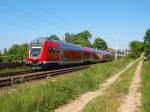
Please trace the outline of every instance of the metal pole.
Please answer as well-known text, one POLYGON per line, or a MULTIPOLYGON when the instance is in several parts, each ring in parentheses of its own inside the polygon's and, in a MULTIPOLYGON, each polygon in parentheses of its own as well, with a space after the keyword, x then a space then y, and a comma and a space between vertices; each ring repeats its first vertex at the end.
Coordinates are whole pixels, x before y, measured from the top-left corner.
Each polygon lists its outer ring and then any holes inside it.
POLYGON ((118 55, 117 52, 117 38, 114 34, 115 40, 115 60, 117 61, 118 56, 116 55, 118 55))
POLYGON ((124 56, 126 56, 126 49, 124 47, 124 56))
POLYGON ((66 34, 65 32, 64 38, 64 42, 66 41, 66 37, 65 39, 66 36, 66 34))

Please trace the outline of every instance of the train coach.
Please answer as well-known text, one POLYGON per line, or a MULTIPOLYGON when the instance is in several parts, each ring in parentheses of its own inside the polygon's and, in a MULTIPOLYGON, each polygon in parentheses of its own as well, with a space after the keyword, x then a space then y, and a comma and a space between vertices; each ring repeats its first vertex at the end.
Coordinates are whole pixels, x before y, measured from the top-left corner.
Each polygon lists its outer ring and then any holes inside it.
POLYGON ((82 64, 95 63, 105 61, 109 61, 112 59, 112 55, 110 52, 98 50, 91 48, 89 48, 81 46, 74 44, 63 42, 51 40, 47 38, 38 38, 34 40, 33 40, 30 45, 28 52, 28 60, 27 58, 28 63, 32 66, 39 66, 43 68, 45 68, 53 66, 61 65, 76 64, 82 64))

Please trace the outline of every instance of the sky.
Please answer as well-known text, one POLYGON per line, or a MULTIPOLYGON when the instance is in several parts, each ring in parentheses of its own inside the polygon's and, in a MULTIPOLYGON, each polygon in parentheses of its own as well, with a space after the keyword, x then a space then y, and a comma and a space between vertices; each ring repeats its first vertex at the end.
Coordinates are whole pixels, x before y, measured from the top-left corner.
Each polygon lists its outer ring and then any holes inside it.
POLYGON ((90 31, 92 33, 92 37, 91 41, 93 42, 96 37, 100 37, 107 41, 109 47, 115 47, 115 44, 119 48, 128 48, 129 42, 136 40, 143 41, 143 37, 147 29, 150 28, 150 7, 149 9, 150 0, 0 0, 0 50, 3 50, 4 48, 8 48, 14 44, 30 43, 34 39, 38 37, 46 37, 52 34, 57 34, 62 40, 65 32, 73 33, 77 33, 86 30, 90 31))

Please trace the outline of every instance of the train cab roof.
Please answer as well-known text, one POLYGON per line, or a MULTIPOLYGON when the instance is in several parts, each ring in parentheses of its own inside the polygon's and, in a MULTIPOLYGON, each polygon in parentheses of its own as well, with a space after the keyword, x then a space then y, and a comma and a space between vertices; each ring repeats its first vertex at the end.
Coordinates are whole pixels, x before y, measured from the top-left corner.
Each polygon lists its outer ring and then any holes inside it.
POLYGON ((30 42, 32 43, 30 44, 35 43, 37 44, 38 43, 42 44, 46 42, 44 41, 50 41, 50 39, 48 38, 39 37, 37 38, 30 42))

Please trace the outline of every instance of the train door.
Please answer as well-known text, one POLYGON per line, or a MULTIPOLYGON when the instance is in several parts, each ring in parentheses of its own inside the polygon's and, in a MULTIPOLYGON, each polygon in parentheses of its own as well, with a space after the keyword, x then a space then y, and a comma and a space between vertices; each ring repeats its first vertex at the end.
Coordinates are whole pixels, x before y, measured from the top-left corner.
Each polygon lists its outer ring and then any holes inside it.
POLYGON ((64 57, 64 52, 61 48, 60 53, 60 63, 63 63, 64 57))

